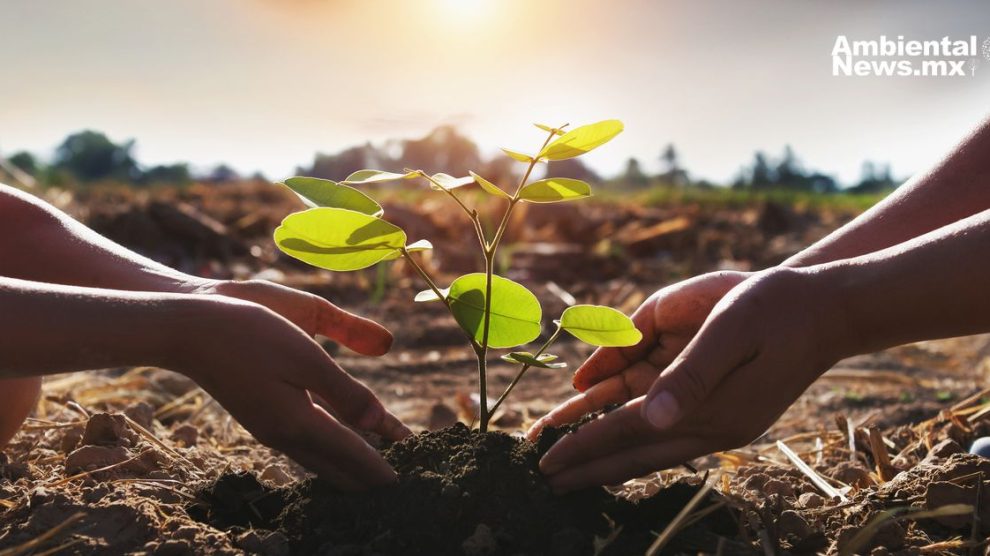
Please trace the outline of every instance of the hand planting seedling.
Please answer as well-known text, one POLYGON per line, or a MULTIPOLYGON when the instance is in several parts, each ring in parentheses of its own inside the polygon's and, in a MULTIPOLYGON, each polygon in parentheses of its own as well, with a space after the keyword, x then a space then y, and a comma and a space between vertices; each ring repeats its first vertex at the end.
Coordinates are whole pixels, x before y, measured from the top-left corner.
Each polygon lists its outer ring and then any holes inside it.
POLYGON ((549 134, 539 151, 532 156, 503 148, 508 156, 528 165, 522 179, 511 194, 476 173, 457 178, 441 173, 430 175, 418 169, 398 173, 375 170, 359 170, 339 182, 298 176, 285 180, 284 185, 296 193, 310 209, 288 215, 275 231, 275 242, 284 253, 317 267, 337 271, 359 270, 384 261, 405 258, 430 288, 414 296, 417 302, 442 302, 465 332, 478 360, 480 409, 479 429, 486 433, 491 416, 530 368, 562 368, 567 365, 547 351, 564 330, 590 345, 615 347, 635 345, 643 337, 628 317, 613 308, 590 305, 574 305, 563 312, 552 335, 535 352, 511 351, 501 358, 520 367, 515 377, 492 405, 488 405, 487 362, 489 350, 515 348, 532 342, 542 333, 542 308, 536 296, 522 285, 494 273, 496 254, 514 207, 520 203, 550 203, 577 200, 591 195, 590 185, 577 179, 548 177, 530 182, 529 178, 538 163, 574 158, 605 144, 623 130, 621 121, 608 120, 565 131, 565 127, 536 126, 549 134), (405 232, 384 218, 382 206, 354 186, 388 181, 425 179, 433 189, 447 195, 467 214, 485 259, 485 272, 463 275, 443 289, 417 261, 413 253, 434 247, 424 239, 410 243, 405 232), (507 205, 496 229, 487 234, 476 210, 468 207, 456 190, 476 183, 490 197, 507 205))

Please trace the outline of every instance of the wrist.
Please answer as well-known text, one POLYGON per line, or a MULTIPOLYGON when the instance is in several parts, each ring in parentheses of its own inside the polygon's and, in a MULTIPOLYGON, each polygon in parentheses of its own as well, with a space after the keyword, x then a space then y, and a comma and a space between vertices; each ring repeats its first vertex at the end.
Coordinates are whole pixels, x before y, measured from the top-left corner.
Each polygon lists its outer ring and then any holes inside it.
POLYGON ((193 295, 183 295, 176 300, 164 338, 162 366, 194 378, 200 369, 210 365, 210 359, 219 346, 226 346, 228 342, 226 336, 232 323, 240 320, 238 314, 250 309, 251 304, 217 296, 193 295))
POLYGON ((859 269, 843 261, 796 269, 806 278, 810 294, 816 302, 819 312, 818 320, 821 326, 820 335, 821 341, 835 361, 870 351, 869 346, 869 335, 865 333, 868 327, 863 318, 856 301, 858 293, 863 288, 862 277, 855 272, 859 269))

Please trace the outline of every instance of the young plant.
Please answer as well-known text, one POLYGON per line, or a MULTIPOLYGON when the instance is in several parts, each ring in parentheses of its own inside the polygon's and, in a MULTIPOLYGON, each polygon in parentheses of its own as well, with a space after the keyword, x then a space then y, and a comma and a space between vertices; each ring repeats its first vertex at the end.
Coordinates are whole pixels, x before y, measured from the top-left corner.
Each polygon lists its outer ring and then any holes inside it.
POLYGON ((381 262, 404 258, 430 288, 415 295, 415 302, 442 302, 465 333, 478 361, 480 409, 479 429, 486 433, 491 416, 530 368, 565 368, 548 350, 564 330, 590 345, 615 347, 635 345, 642 337, 630 319, 617 310, 604 306, 576 305, 564 310, 551 337, 535 352, 511 351, 500 358, 521 367, 510 384, 491 406, 488 402, 487 365, 489 350, 514 348, 534 341, 542 331, 542 308, 536 296, 522 285, 494 273, 496 254, 514 207, 520 203, 547 203, 571 201, 591 196, 590 185, 577 179, 549 177, 530 182, 530 177, 537 163, 574 158, 605 144, 624 129, 621 121, 607 120, 565 131, 566 126, 554 127, 536 124, 549 135, 534 156, 503 148, 508 156, 527 165, 522 179, 511 194, 476 173, 457 178, 441 173, 430 175, 418 169, 397 173, 374 170, 359 170, 340 182, 306 177, 292 177, 284 182, 310 209, 288 215, 274 233, 275 242, 284 253, 317 267, 337 271, 359 270, 381 262), (433 248, 430 242, 423 239, 410 243, 405 232, 383 218, 383 209, 377 202, 353 186, 390 181, 425 179, 433 189, 449 196, 467 216, 475 232, 485 261, 484 272, 463 275, 444 288, 417 262, 415 252, 433 248), (476 210, 466 206, 456 190, 476 183, 487 194, 506 205, 497 229, 487 234, 476 210))

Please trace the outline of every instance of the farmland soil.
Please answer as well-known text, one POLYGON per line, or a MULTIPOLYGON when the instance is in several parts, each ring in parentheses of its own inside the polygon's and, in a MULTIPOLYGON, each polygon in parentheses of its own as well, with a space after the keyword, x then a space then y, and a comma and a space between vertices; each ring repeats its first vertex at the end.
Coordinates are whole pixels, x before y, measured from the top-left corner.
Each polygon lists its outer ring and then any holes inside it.
MULTIPOLYGON (((547 448, 561 431, 550 431, 538 445, 500 432, 479 433, 459 424, 437 431, 413 436, 386 449, 383 453, 399 474, 399 484, 365 494, 342 494, 320 480, 306 480, 282 489, 267 489, 251 474, 225 474, 202 493, 203 502, 191 507, 191 513, 217 527, 236 533, 249 529, 274 529, 286 537, 294 553, 342 555, 527 554, 579 555, 595 553, 596 541, 604 554, 642 554, 656 535, 692 497, 701 483, 700 478, 686 479, 671 485, 652 498, 635 501, 596 488, 559 496, 552 493, 537 468, 541 448, 547 448)), ((681 532, 672 548, 689 552, 715 552, 720 537, 732 535, 737 528, 731 512, 723 508, 681 532)), ((731 543, 722 549, 746 550, 745 544, 731 543)), ((709 506, 720 496, 710 493, 702 506, 709 506)))

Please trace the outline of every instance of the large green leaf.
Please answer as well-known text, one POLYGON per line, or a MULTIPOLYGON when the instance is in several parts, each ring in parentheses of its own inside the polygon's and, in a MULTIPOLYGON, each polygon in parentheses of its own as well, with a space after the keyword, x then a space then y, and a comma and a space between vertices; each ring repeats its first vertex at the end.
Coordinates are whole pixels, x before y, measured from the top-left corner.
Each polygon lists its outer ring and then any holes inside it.
POLYGON ((398 173, 369 169, 364 169, 352 173, 341 183, 348 184, 364 184, 391 181, 402 179, 409 179, 417 177, 421 174, 415 171, 404 173, 398 173))
POLYGON ((558 358, 556 355, 544 354, 537 356, 529 352, 514 352, 501 356, 501 359, 511 363, 527 365, 531 367, 536 367, 554 369, 564 368, 568 365, 563 362, 553 362, 558 358))
MULTIPOLYGON (((498 276, 493 276, 488 347, 499 348, 512 347, 530 342, 539 336, 541 329, 542 309, 535 295, 518 283, 498 276)), ((447 296, 456 321, 479 343, 483 341, 486 277, 485 273, 474 273, 459 277, 452 283, 447 296)))
POLYGON ((588 184, 580 180, 568 178, 548 178, 529 183, 520 191, 519 198, 526 201, 538 203, 546 203, 578 199, 590 196, 591 190, 588 184))
POLYGON ((561 160, 576 157, 584 154, 611 140, 623 130, 623 124, 618 120, 607 120, 576 128, 564 134, 544 148, 537 157, 549 160, 561 160))
POLYGON ((277 245, 286 254, 317 267, 338 271, 356 270, 368 267, 382 260, 406 244, 406 235, 400 228, 379 218, 351 210, 336 208, 314 208, 287 216, 275 231, 274 238, 277 245))
POLYGON ((328 180, 309 177, 292 177, 284 181, 283 185, 292 190, 308 207, 326 207, 347 209, 374 216, 380 216, 383 212, 382 207, 375 201, 357 189, 328 180))
POLYGON ((472 171, 470 174, 483 190, 490 194, 500 197, 507 200, 512 198, 510 195, 493 183, 472 171))
POLYGON ((566 309, 563 313, 559 322, 561 328, 567 331, 582 341, 595 346, 620 347, 635 345, 642 339, 642 335, 630 318, 618 311, 609 307, 592 305, 576 305, 566 309))

